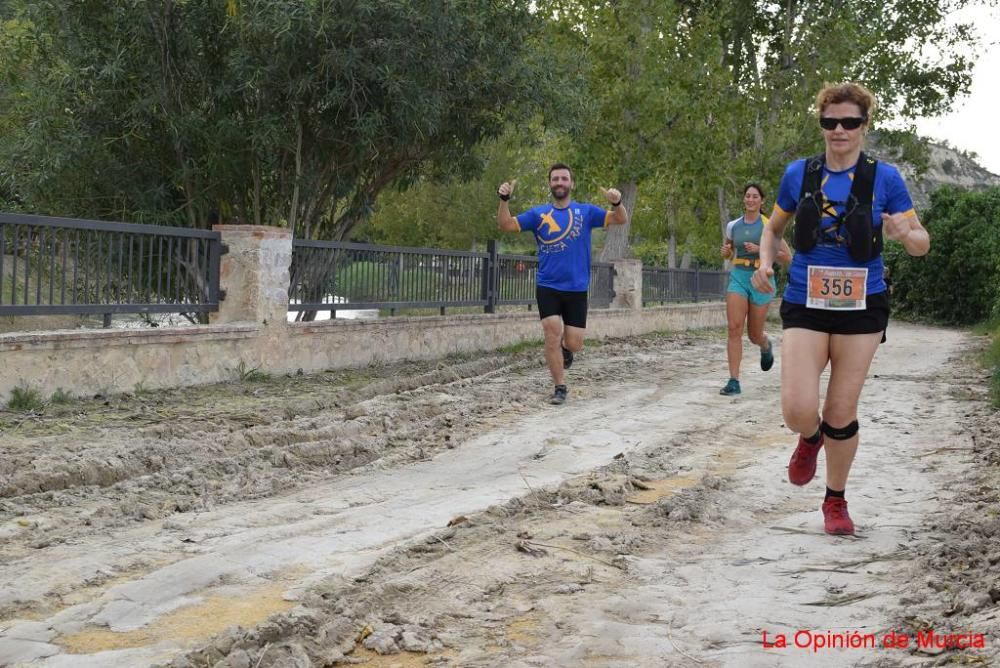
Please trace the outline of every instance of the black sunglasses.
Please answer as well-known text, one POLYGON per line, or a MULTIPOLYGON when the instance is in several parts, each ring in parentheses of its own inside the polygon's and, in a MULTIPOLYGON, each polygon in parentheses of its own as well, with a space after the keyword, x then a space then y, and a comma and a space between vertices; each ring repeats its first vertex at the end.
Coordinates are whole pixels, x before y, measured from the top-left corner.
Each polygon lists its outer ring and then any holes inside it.
POLYGON ((819 117, 819 125, 825 130, 831 131, 836 129, 838 123, 846 130, 854 130, 858 128, 868 120, 865 115, 860 117, 845 117, 841 118, 829 117, 819 117))

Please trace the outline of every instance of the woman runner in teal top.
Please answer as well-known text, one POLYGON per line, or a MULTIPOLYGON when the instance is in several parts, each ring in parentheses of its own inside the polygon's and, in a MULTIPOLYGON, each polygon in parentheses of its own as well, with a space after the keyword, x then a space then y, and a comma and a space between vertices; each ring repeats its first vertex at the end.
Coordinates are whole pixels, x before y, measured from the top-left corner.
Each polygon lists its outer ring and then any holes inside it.
MULTIPOLYGON (((762 187, 752 182, 743 189, 744 216, 727 223, 725 239, 720 251, 721 257, 733 261, 726 298, 726 306, 728 329, 727 354, 730 379, 719 393, 728 396, 742 393, 739 379, 742 357, 742 336, 745 322, 750 341, 759 347, 761 369, 767 371, 772 367, 774 359, 771 341, 764 332, 764 325, 772 295, 754 289, 750 283, 754 270, 760 266, 759 253, 759 242, 767 219, 761 215, 764 193, 762 187)), ((777 260, 786 265, 791 261, 791 255, 787 245, 782 241, 777 260)))

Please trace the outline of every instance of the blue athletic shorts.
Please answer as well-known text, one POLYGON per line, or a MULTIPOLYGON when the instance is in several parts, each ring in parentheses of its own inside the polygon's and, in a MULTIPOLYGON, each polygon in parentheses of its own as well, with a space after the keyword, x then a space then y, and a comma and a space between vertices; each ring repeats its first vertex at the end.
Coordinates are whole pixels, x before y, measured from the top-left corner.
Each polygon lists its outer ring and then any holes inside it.
MULTIPOLYGON (((758 305, 768 305, 775 293, 763 293, 752 287, 751 278, 755 270, 749 268, 737 267, 732 267, 730 274, 727 292, 735 293, 740 295, 747 299, 751 304, 758 305)), ((772 286, 776 291, 776 282, 772 276, 771 281, 772 286)))

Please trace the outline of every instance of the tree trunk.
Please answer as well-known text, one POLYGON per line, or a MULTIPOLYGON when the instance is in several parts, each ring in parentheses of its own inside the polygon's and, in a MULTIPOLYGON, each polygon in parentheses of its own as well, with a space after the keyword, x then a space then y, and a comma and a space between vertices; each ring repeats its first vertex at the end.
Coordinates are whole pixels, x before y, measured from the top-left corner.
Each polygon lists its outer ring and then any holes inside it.
POLYGON ((676 210, 673 206, 668 204, 666 211, 667 228, 668 232, 667 249, 667 267, 672 269, 677 267, 677 233, 676 210))
POLYGON ((631 223, 631 212, 633 212, 637 196, 637 183, 631 182, 621 187, 622 199, 622 204, 629 213, 629 221, 626 225, 609 227, 604 247, 598 259, 603 262, 610 262, 627 257, 629 249, 629 242, 631 223))
POLYGON ((723 239, 725 238, 725 229, 729 221, 732 220, 728 208, 724 188, 723 186, 717 186, 717 199, 719 214, 720 228, 720 232, 723 239))
POLYGON ((681 260, 680 269, 690 269, 692 260, 692 255, 689 250, 684 252, 681 260))
MULTIPOLYGON (((717 198, 720 220, 720 246, 724 243, 726 238, 725 234, 728 223, 731 219, 726 200, 724 188, 721 186, 717 186, 717 198)), ((730 260, 724 260, 724 267, 727 271, 730 267, 730 260)))
MULTIPOLYGON (((296 118, 296 127, 295 173, 291 203, 288 218, 288 227, 294 234, 298 226, 299 214, 299 199, 303 173, 302 164, 303 126, 301 118, 296 118)), ((308 238, 308 220, 307 220, 304 238, 308 238)))

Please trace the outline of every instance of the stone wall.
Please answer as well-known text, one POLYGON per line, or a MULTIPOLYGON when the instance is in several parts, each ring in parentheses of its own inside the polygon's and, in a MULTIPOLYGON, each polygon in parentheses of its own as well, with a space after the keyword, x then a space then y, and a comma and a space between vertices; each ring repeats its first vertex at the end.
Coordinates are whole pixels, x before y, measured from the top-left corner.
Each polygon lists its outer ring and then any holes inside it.
MULTIPOLYGON (((138 330, 80 330, 0 334, 0 402, 6 402, 15 387, 32 387, 46 397, 59 390, 75 395, 106 394, 229 381, 238 378, 241 371, 255 368, 272 373, 310 372, 410 359, 432 359, 450 354, 492 350, 527 340, 542 340, 537 312, 530 312, 292 323, 286 321, 291 239, 286 230, 245 226, 217 226, 230 250, 224 257, 221 270, 222 286, 227 296, 208 326, 138 330)), ((629 260, 618 269, 615 309, 591 309, 588 320, 588 338, 620 337, 654 332, 725 326, 724 303, 714 302, 641 308, 636 298, 641 292, 641 266, 629 260)))

